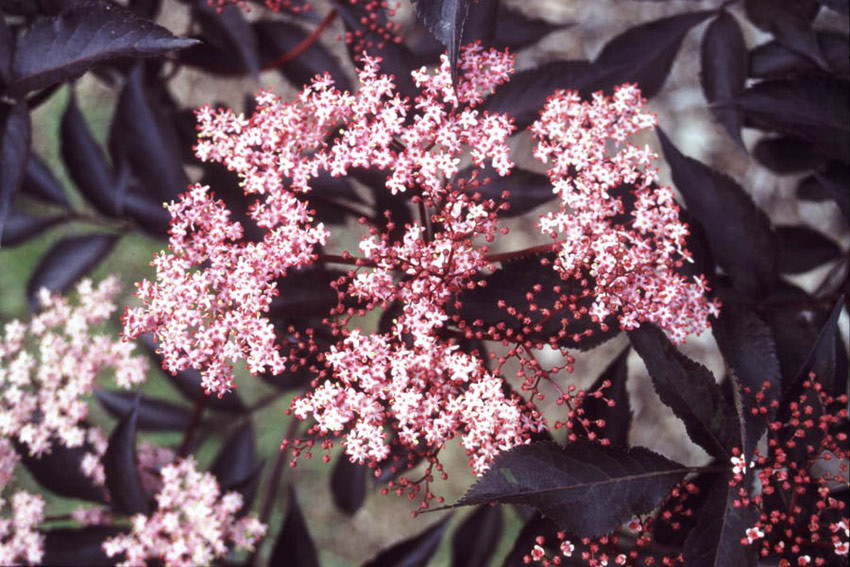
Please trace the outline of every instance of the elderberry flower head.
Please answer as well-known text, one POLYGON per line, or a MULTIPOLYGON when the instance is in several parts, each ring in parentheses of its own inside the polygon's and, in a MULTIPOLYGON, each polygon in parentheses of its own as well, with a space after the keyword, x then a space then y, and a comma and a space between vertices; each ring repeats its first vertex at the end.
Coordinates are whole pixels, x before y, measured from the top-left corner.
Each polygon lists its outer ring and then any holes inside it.
POLYGON ((161 471, 162 489, 156 494, 157 510, 149 516, 137 515, 133 518, 131 532, 107 539, 102 546, 108 557, 123 555, 125 559, 117 564, 122 567, 144 567, 148 560, 159 559, 173 567, 184 567, 207 565, 226 554, 231 546, 249 549, 265 533, 266 527, 252 515, 237 519, 237 514, 242 506, 242 497, 238 493, 230 492, 222 495, 215 477, 209 473, 197 471, 194 459, 188 458, 174 464, 165 466, 161 471))
POLYGON ((629 137, 656 124, 655 116, 642 110, 645 103, 635 85, 622 85, 609 97, 597 92, 591 102, 581 101, 577 92, 558 92, 549 98, 531 130, 538 143, 534 155, 544 163, 550 164, 548 174, 561 203, 558 211, 540 217, 540 230, 558 241, 558 258, 555 266, 563 278, 591 282, 587 287, 594 299, 588 313, 599 323, 614 314, 624 330, 636 329, 644 320, 656 324, 675 342, 683 342, 689 334, 707 329, 709 315, 717 315, 719 303, 706 300, 707 285, 703 275, 689 281, 673 269, 690 259, 684 244, 689 229, 680 220, 671 187, 657 185, 657 169, 651 167, 657 156, 648 148, 640 148, 629 143, 629 137), (626 201, 633 201, 628 218, 623 219, 626 201))
MULTIPOLYGON (((82 423, 88 412, 84 396, 91 394, 97 378, 108 370, 114 371, 117 383, 125 388, 145 381, 146 363, 144 357, 132 355, 133 344, 114 340, 107 335, 94 333, 94 328, 105 320, 115 309, 112 299, 121 286, 116 278, 107 278, 94 287, 90 280, 84 280, 77 287, 78 301, 72 302, 44 290, 40 293, 41 309, 28 324, 16 320, 7 323, 0 338, 0 443, 9 440, 17 442, 36 456, 48 451, 54 438, 67 447, 79 447, 85 442, 88 430, 82 423)), ((0 464, 0 471, 7 469, 6 465, 0 464)), ((9 452, 0 449, 0 456, 9 452)), ((7 475, 0 473, 0 481, 7 475)))

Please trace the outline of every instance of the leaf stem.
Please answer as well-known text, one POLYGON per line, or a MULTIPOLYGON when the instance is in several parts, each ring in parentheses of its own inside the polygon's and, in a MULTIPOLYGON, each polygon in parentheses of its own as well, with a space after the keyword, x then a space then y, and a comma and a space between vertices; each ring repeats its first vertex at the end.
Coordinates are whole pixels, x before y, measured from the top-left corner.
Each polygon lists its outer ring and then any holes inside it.
POLYGON ((284 53, 275 59, 263 66, 261 70, 270 70, 294 60, 313 45, 324 31, 333 21, 337 15, 336 9, 331 9, 325 17, 311 33, 292 49, 284 53))
MULTIPOLYGON (((301 420, 292 414, 290 421, 281 442, 281 447, 278 453, 271 473, 267 485, 259 518, 260 523, 267 524, 270 516, 274 507, 275 499, 280 484, 280 480, 284 469, 284 465, 288 453, 289 441, 293 440, 297 432, 301 420)), ((259 546, 258 542, 253 553, 248 558, 245 565, 253 567, 257 564, 259 546)))

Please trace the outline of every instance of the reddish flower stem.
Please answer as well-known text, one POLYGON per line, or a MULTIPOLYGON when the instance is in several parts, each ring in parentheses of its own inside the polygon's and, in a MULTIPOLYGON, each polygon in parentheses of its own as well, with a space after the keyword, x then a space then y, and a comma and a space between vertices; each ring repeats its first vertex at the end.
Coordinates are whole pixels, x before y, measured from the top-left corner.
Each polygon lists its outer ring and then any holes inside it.
MULTIPOLYGON (((268 520, 271 515, 276 499, 276 495, 279 488, 281 478, 288 453, 289 442, 294 439, 301 421, 292 414, 290 421, 282 439, 281 446, 272 469, 265 492, 259 519, 264 524, 268 524, 268 520)), ((251 566, 257 565, 258 553, 261 543, 258 541, 255 545, 255 550, 247 560, 246 565, 251 566)), ((302 396, 306 391, 302 391, 302 396)))
POLYGON ((270 70, 287 63, 295 59, 308 49, 317 41, 319 37, 330 25, 337 16, 337 10, 331 9, 325 17, 313 31, 309 35, 293 48, 270 62, 263 66, 261 70, 270 70))
POLYGON ((195 431, 200 424, 204 409, 207 402, 207 394, 201 390, 196 400, 190 422, 184 433, 178 452, 178 457, 183 458, 187 456, 189 451, 189 447, 195 431))

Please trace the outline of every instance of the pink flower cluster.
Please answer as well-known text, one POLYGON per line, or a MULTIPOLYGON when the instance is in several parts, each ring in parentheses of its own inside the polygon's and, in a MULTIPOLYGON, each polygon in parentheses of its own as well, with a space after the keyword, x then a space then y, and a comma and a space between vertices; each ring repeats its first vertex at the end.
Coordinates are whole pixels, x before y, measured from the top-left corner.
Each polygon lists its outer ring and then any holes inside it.
MULTIPOLYGON (((11 518, 0 516, 0 565, 12 565, 17 564, 22 560, 30 564, 37 564, 41 562, 43 555, 43 537, 36 528, 43 519, 44 503, 40 495, 33 495, 23 491, 19 491, 12 497, 11 508, 11 518)), ((5 512, 6 501, 0 497, 0 512, 5 512)))
POLYGON ((161 472, 162 489, 156 494, 157 510, 149 516, 139 515, 132 518, 132 532, 107 539, 102 545, 109 558, 124 554, 125 559, 117 564, 123 567, 144 567, 149 559, 158 559, 173 567, 186 567, 209 564, 227 553, 230 547, 251 549, 255 541, 264 535, 267 528, 252 515, 237 519, 236 515, 242 506, 242 497, 238 493, 230 492, 222 495, 215 477, 209 473, 197 471, 194 460, 190 458, 164 467, 161 472))
MULTIPOLYGON (((157 281, 140 283, 138 295, 144 305, 128 310, 124 319, 127 338, 152 330, 159 342, 165 368, 173 372, 192 367, 201 370, 206 390, 221 395, 233 387, 233 364, 243 360, 251 372, 282 372, 288 358, 279 352, 272 324, 263 316, 276 293, 275 280, 316 260, 315 247, 326 243, 329 231, 314 222, 306 199, 318 175, 345 176, 357 167, 385 171, 387 191, 409 194, 421 218, 402 227, 400 238, 392 238, 373 227, 360 244, 361 257, 333 257, 358 266, 337 284, 341 302, 327 322, 340 341, 321 354, 325 365, 318 388, 293 402, 297 417, 315 419, 314 435, 348 431, 343 441, 352 460, 374 464, 388 455, 388 424, 402 444, 412 448, 423 442, 435 452, 453 437, 461 436, 474 471, 481 474, 498 452, 523 442, 546 425, 531 403, 505 391, 500 371, 488 371, 481 359, 460 350, 448 315, 462 290, 476 287, 480 271, 489 269, 486 243, 496 238, 499 205, 469 190, 479 186, 477 169, 467 179, 457 175, 464 160, 507 176, 513 166, 507 141, 515 129, 509 116, 480 111, 480 102, 514 72, 511 54, 472 45, 461 51, 459 82, 453 85, 447 56, 433 73, 423 68, 411 74, 422 93, 412 101, 398 95, 392 78, 379 73, 379 59, 363 56, 358 93, 339 92, 328 75, 317 77, 289 103, 267 91, 259 93, 255 113, 249 118, 224 109, 199 108, 197 156, 221 163, 241 176, 245 194, 258 196, 248 214, 266 232, 261 243, 244 243, 241 226, 229 220, 229 211, 204 187, 194 186, 169 208, 173 216, 169 251, 156 255, 157 281), (389 330, 371 334, 354 328, 342 303, 347 294, 360 304, 360 315, 396 304, 400 309, 389 330)), ((651 154, 627 144, 627 136, 653 124, 635 87, 623 87, 610 100, 598 94, 592 104, 580 103, 576 95, 561 93, 551 97, 532 131, 538 142, 536 157, 553 163, 549 174, 561 201, 559 210, 541 218, 541 229, 561 242, 556 267, 566 279, 578 274, 593 281, 594 304, 589 314, 600 321, 615 313, 627 330, 648 319, 660 325, 676 340, 703 328, 716 306, 704 300, 705 281, 687 282, 672 270, 687 254, 683 246, 686 233, 669 188, 655 188, 651 154), (621 184, 634 184, 635 213, 627 223, 613 220, 624 211, 621 198, 608 193, 621 184)))
POLYGON ((701 332, 708 328, 708 315, 717 315, 719 304, 705 300, 706 282, 702 276, 690 281, 675 272, 673 268, 690 259, 684 243, 688 227, 680 221, 671 187, 655 185, 658 175, 652 165, 657 156, 648 148, 640 148, 629 143, 628 138, 641 130, 654 127, 657 118, 643 110, 644 102, 636 85, 622 85, 609 98, 597 92, 591 102, 582 102, 577 92, 559 92, 550 97, 531 130, 538 143, 534 156, 551 165, 548 172, 555 192, 561 199, 560 209, 540 218, 540 230, 559 242, 559 256, 555 266, 564 279, 592 280, 589 290, 595 299, 588 312, 597 322, 616 314, 622 329, 635 329, 645 320, 658 325, 674 342, 683 342, 689 334, 701 332), (629 197, 634 200, 633 211, 626 221, 617 219, 624 211, 624 196, 613 192, 623 186, 630 186, 629 197))
MULTIPOLYGON (((410 127, 405 126, 409 106, 395 91, 391 78, 378 74, 378 60, 366 58, 360 73, 361 87, 356 96, 335 89, 329 76, 318 77, 289 104, 268 92, 259 93, 255 113, 249 120, 228 110, 213 111, 207 107, 198 110, 199 140, 196 151, 200 159, 218 161, 242 176, 245 193, 265 196, 252 207, 251 216, 266 232, 262 243, 243 243, 241 226, 229 220, 229 211, 203 187, 195 185, 169 208, 173 218, 168 252, 157 254, 153 263, 157 271, 157 282, 142 281, 137 294, 144 305, 125 312, 125 337, 133 338, 152 330, 160 344, 165 369, 175 372, 191 367, 201 370, 205 390, 221 395, 233 387, 233 361, 244 360, 252 374, 265 370, 282 373, 286 362, 275 347, 274 327, 262 315, 276 293, 274 281, 290 269, 314 262, 313 246, 325 243, 328 233, 320 223, 313 225, 308 206, 299 196, 310 191, 310 181, 324 171, 339 177, 355 167, 376 166, 393 170, 386 185, 393 192, 421 186, 436 196, 442 189, 442 178, 456 173, 463 144, 468 144, 473 162, 480 165, 487 159, 504 174, 510 166, 505 140, 513 129, 507 116, 482 114, 472 108, 456 113, 452 111, 457 100, 450 86, 447 62, 434 78, 418 72, 417 80, 426 93, 415 102, 419 111, 410 127), (391 147, 396 136, 406 143, 403 151, 391 147), (333 132, 339 134, 332 145, 324 142, 333 132)), ((459 90, 459 100, 473 107, 487 90, 506 80, 512 68, 510 55, 474 47, 467 50, 462 63, 468 78, 459 90)))
POLYGON ((108 278, 95 287, 89 279, 77 285, 78 301, 75 305, 63 298, 43 290, 40 295, 42 310, 28 323, 13 321, 6 324, 0 343, 0 441, 14 440, 26 447, 33 456, 49 451, 53 438, 68 447, 80 447, 86 439, 89 429, 81 424, 89 412, 84 397, 90 395, 99 376, 111 369, 119 386, 128 387, 144 382, 147 368, 145 358, 132 355, 133 345, 93 331, 116 309, 112 299, 121 286, 116 278, 108 278))
POLYGON ((256 212, 268 230, 263 242, 245 243, 241 241, 242 227, 228 219, 229 213, 222 202, 214 199, 206 187, 195 185, 177 201, 168 206, 173 218, 170 233, 169 251, 156 254, 153 264, 157 271, 157 283, 142 281, 136 293, 145 307, 127 309, 124 317, 125 337, 132 338, 153 330, 159 343, 165 369, 175 373, 190 367, 203 369, 202 378, 206 391, 222 395, 233 387, 232 361, 244 359, 252 372, 260 372, 267 366, 275 372, 282 372, 286 363, 275 347, 275 334, 271 323, 259 315, 266 311, 275 293, 273 281, 284 274, 288 268, 313 262, 313 245, 324 242, 326 232, 321 225, 311 227, 307 206, 290 193, 276 192, 266 207, 258 207, 256 212))
MULTIPOLYGON (((132 354, 133 345, 96 332, 97 326, 103 323, 116 308, 112 299, 121 287, 116 278, 107 278, 94 287, 90 280, 84 280, 77 287, 78 300, 74 303, 44 290, 39 294, 42 310, 27 323, 15 320, 6 324, 0 337, 0 493, 14 479, 15 469, 20 457, 12 442, 18 443, 35 456, 49 452, 55 441, 66 447, 78 447, 89 441, 99 454, 88 454, 81 464, 82 471, 103 485, 103 469, 98 456, 105 451, 106 440, 101 429, 83 424, 88 412, 85 397, 91 394, 96 380, 111 370, 118 385, 128 387, 145 382, 146 359, 132 354)), ((0 564, 12 564, 21 560, 34 565, 42 560, 43 539, 36 528, 43 518, 44 503, 40 496, 18 490, 11 498, 11 518, 0 516, 0 564)), ((0 497, 0 512, 7 503, 0 497)))

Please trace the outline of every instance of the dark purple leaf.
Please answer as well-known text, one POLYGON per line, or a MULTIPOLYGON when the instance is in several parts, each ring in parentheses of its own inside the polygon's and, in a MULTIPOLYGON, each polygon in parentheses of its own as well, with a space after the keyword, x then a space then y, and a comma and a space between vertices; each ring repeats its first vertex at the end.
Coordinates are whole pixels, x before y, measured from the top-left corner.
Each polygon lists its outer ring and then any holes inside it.
POLYGON ((53 203, 68 208, 70 205, 65 194, 63 185, 57 180, 51 171, 35 153, 30 153, 25 176, 21 192, 23 194, 48 203, 53 203))
POLYGON ((259 77, 260 67, 257 40, 250 25, 243 15, 242 9, 235 5, 213 6, 205 0, 194 0, 193 14, 196 21, 200 24, 201 30, 200 38, 204 44, 208 44, 217 48, 220 52, 233 55, 238 63, 241 70, 250 74, 257 81, 259 77))
POLYGON ((452 567, 487 567, 494 553, 502 535, 503 525, 503 512, 500 506, 481 505, 469 514, 457 528, 452 539, 452 567))
POLYGON ((546 99, 559 89, 576 90, 585 98, 594 92, 617 83, 617 78, 623 75, 633 64, 627 63, 615 67, 592 65, 586 60, 550 62, 539 67, 522 71, 514 75, 509 83, 498 88, 494 94, 485 100, 484 108, 491 112, 505 112, 515 118, 517 129, 524 129, 537 119, 546 99))
POLYGON ((836 376, 836 337, 838 333, 838 321, 841 314, 844 301, 843 295, 836 303, 831 312, 829 317, 819 331, 817 338, 808 355, 807 359, 798 371, 792 382, 783 384, 785 391, 789 391, 813 373, 818 381, 828 393, 835 394, 843 389, 848 376, 836 376))
POLYGON ((223 49, 212 43, 204 41, 179 53, 177 57, 181 65, 189 67, 196 67, 208 73, 221 77, 237 77, 249 73, 242 62, 238 58, 238 54, 223 49))
MULTIPOLYGON (((247 409, 236 391, 231 391, 220 398, 214 395, 207 396, 201 384, 201 377, 199 371, 190 368, 172 375, 169 371, 164 372, 185 398, 193 403, 197 402, 202 396, 206 396, 205 407, 215 411, 220 411, 232 413, 244 413, 247 409)), ((157 351, 156 345, 152 338, 146 334, 139 338, 138 342, 142 345, 149 356, 161 367, 163 360, 157 351)))
POLYGON ((776 39, 789 48, 809 58, 824 69, 828 69, 828 65, 821 52, 811 22, 819 7, 816 0, 745 0, 745 6, 746 14, 750 21, 758 27, 773 34, 776 39))
POLYGON ((841 13, 846 15, 846 14, 850 13, 850 2, 847 0, 818 0, 822 5, 841 13))
MULTIPOLYGON (((747 50, 742 31, 736 19, 725 11, 721 11, 708 27, 703 37, 701 47, 701 82, 704 94, 709 102, 726 99, 738 94, 744 90, 747 77, 747 50)), ((712 114, 741 148, 745 149, 741 134, 742 118, 737 108, 711 108, 712 114)))
MULTIPOLYGON (((453 84, 457 85, 457 65, 460 48, 463 38, 465 25, 472 0, 416 0, 415 5, 416 16, 430 31, 435 38, 447 48, 452 71, 453 84)), ((489 5, 492 1, 483 0, 489 5)))
POLYGON ((841 257, 841 249, 834 241, 821 233, 811 228, 803 226, 781 226, 776 228, 779 245, 779 256, 778 267, 780 272, 784 274, 798 274, 806 272, 841 257))
POLYGON ((380 552, 374 558, 363 565, 363 567, 427 567, 430 561, 440 544, 450 517, 446 516, 445 518, 435 523, 419 534, 396 544, 380 552))
POLYGON ((102 543, 108 538, 114 537, 123 532, 121 528, 113 526, 88 526, 81 528, 61 528, 44 531, 44 554, 41 565, 85 565, 89 567, 104 567, 114 565, 116 560, 108 557, 102 549, 102 543))
POLYGON ((757 143, 752 152, 754 158, 760 163, 773 172, 781 175, 802 172, 817 168, 826 163, 827 158, 822 154, 809 142, 796 138, 783 136, 774 138, 763 138, 757 143))
POLYGON ((339 299, 336 291, 329 286, 345 274, 336 270, 316 269, 293 270, 277 282, 278 296, 273 299, 270 307, 269 316, 278 319, 284 319, 288 321, 292 318, 296 318, 314 316, 323 317, 327 316, 332 308, 336 307, 339 299))
POLYGON ((800 181, 796 191, 797 199, 819 202, 833 199, 846 219, 850 219, 850 194, 846 189, 850 184, 850 168, 836 161, 830 161, 826 166, 800 181))
POLYGON ((0 7, 6 14, 22 16, 30 18, 38 14, 41 8, 40 3, 29 0, 0 0, 0 7))
POLYGON ((543 516, 537 512, 526 523, 518 535, 509 553, 502 564, 502 567, 525 567, 529 564, 524 561, 524 557, 529 555, 530 551, 536 544, 536 537, 543 536, 547 542, 552 542, 557 541, 557 536, 558 528, 552 520, 543 516))
POLYGON ((137 16, 132 12, 115 4, 96 0, 83 0, 63 14, 47 18, 38 18, 17 44, 13 64, 15 80, 7 90, 12 96, 19 96, 24 93, 76 78, 95 65, 117 57, 134 56, 154 56, 195 45, 196 40, 177 38, 166 29, 137 16))
POLYGON ((470 505, 496 502, 529 505, 554 520, 562 530, 581 537, 594 537, 607 534, 636 514, 647 513, 660 504, 672 488, 691 469, 641 447, 629 450, 580 441, 562 448, 554 444, 544 443, 517 446, 497 456, 490 467, 467 492, 457 505, 470 505))
MULTIPOLYGON (((184 407, 162 400, 140 396, 138 402, 137 428, 144 430, 158 431, 177 430, 183 430, 188 427, 191 420, 191 412, 184 407)), ((98 389, 93 393, 99 402, 110 414, 119 419, 123 419, 132 412, 137 405, 137 395, 127 392, 119 392, 102 389, 98 389)))
MULTIPOLYGON (((554 340, 559 346, 584 350, 597 346, 619 333, 619 326, 613 318, 605 319, 608 330, 602 331, 599 323, 592 322, 588 316, 582 316, 568 309, 566 305, 571 301, 569 294, 572 284, 579 290, 579 285, 571 280, 563 280, 551 265, 553 254, 528 256, 515 260, 502 262, 502 266, 483 279, 486 285, 462 292, 458 297, 462 305, 458 313, 460 320, 473 327, 481 327, 497 334, 504 334, 496 326, 502 324, 513 332, 512 341, 521 342, 527 340, 543 344, 549 343, 554 340), (538 284, 541 292, 534 294, 533 304, 538 307, 533 311, 527 295, 538 284), (507 307, 516 308, 517 315, 508 315, 507 307), (505 302, 506 308, 498 307, 500 299, 505 302), (549 315, 543 313, 544 308, 550 310, 549 315), (546 265, 541 265, 541 260, 547 261, 546 265)), ((589 307, 593 300, 592 296, 573 298, 579 306, 589 307)))
POLYGON ((55 494, 63 497, 80 499, 102 503, 106 503, 106 493, 103 487, 95 485, 91 479, 84 475, 80 467, 84 455, 88 452, 94 453, 94 449, 87 445, 75 448, 67 448, 54 438, 50 452, 45 453, 38 457, 30 456, 29 451, 25 446, 16 445, 17 452, 21 457, 22 463, 38 483, 55 494))
POLYGON ((772 330, 782 377, 783 390, 795 380, 798 372, 807 359, 810 351, 817 338, 818 329, 811 319, 811 309, 805 306, 813 303, 815 299, 803 290, 786 282, 780 282, 764 300, 765 308, 761 315, 772 330))
POLYGON ((235 491, 241 494, 243 498, 243 505, 240 513, 244 514, 248 512, 253 504, 262 474, 264 463, 257 461, 255 453, 255 441, 254 432, 250 419, 230 434, 210 468, 210 472, 216 476, 223 491, 235 491))
POLYGON ((71 178, 84 197, 95 206, 98 211, 106 215, 116 217, 122 214, 124 197, 104 153, 91 134, 87 125, 76 104, 75 97, 71 95, 61 122, 61 148, 64 164, 71 178))
POLYGON ((731 487, 725 478, 715 483, 715 487, 700 514, 698 521, 684 542, 684 564, 690 567, 755 567, 758 563, 758 545, 742 545, 741 541, 745 536, 745 530, 753 526, 759 518, 758 511, 752 506, 737 506, 733 503, 739 498, 736 487, 731 487))
POLYGON ((216 476, 223 490, 228 490, 235 486, 240 485, 251 477, 257 465, 255 449, 255 438, 253 426, 250 420, 246 420, 243 424, 236 428, 228 437, 210 468, 210 472, 216 476))
POLYGON ((63 222, 66 218, 60 216, 38 217, 26 213, 12 210, 9 215, 2 230, 2 237, 0 237, 0 241, 4 247, 9 247, 19 245, 40 234, 44 231, 59 223, 63 222))
POLYGON ((11 79, 12 64, 13 58, 14 39, 6 23, 2 10, 0 8, 0 90, 2 90, 11 79))
POLYGON ((106 476, 106 484, 111 497, 111 502, 117 511, 126 515, 143 514, 147 515, 150 511, 150 502, 140 480, 136 465, 135 441, 139 408, 138 403, 117 425, 110 435, 107 449, 102 460, 106 476))
POLYGON ((739 421, 734 407, 726 402, 714 377, 708 369, 679 352, 660 329, 645 322, 641 327, 628 333, 632 345, 645 364, 661 401, 672 409, 675 415, 683 421, 690 438, 712 455, 722 461, 728 460, 732 447, 741 447, 741 439, 739 421))
POLYGON ((846 103, 850 95, 850 89, 847 82, 827 76, 811 76, 797 79, 765 81, 755 85, 724 103, 739 108, 758 128, 801 138, 810 142, 828 156, 850 163, 850 107, 846 103))
MULTIPOLYGON (((523 13, 506 6, 500 6, 499 9, 494 41, 494 46, 501 49, 507 47, 514 51, 538 42, 551 32, 567 28, 573 24, 554 24, 542 19, 531 18, 523 13)), ((498 2, 491 2, 497 5, 498 2)))
MULTIPOLYGON (((497 30, 497 22, 502 9, 499 1, 491 0, 473 0, 469 3, 466 20, 463 25, 462 36, 460 40, 460 45, 466 45, 477 42, 486 48, 493 46, 497 30)), ((517 28, 521 24, 517 21, 517 28)), ((513 51, 519 50, 516 46, 513 51)))
POLYGON ((780 400, 782 390, 782 377, 773 334, 769 326, 752 310, 744 304, 726 303, 721 311, 720 317, 712 321, 713 333, 721 353, 728 367, 733 371, 734 383, 743 388, 748 388, 750 393, 741 393, 742 414, 745 441, 744 458, 749 461, 758 442, 765 431, 767 422, 774 420, 776 409, 771 407, 771 402, 780 400), (758 406, 768 407, 768 415, 753 415, 750 411, 758 406), (755 395, 763 390, 765 382, 771 386, 764 391, 764 402, 756 403, 755 395))
MULTIPOLYGON (((605 439, 615 446, 628 447, 628 437, 632 419, 632 413, 626 384, 628 371, 627 366, 627 360, 630 349, 626 348, 611 362, 588 389, 581 406, 584 412, 582 419, 590 420, 592 432, 596 435, 596 439, 605 439), (593 397, 592 393, 602 391, 602 398, 593 397), (604 420, 605 425, 601 427, 594 425, 599 420, 604 420), (609 388, 603 388, 603 384, 607 379, 611 384, 609 388), (614 401, 614 406, 609 406, 608 400, 614 401)), ((587 431, 579 424, 571 431, 580 437, 587 438, 587 431)))
POLYGON ((142 195, 131 191, 125 195, 124 206, 124 211, 125 215, 131 218, 149 235, 161 238, 166 238, 170 227, 171 215, 164 207, 162 202, 156 201, 146 195, 142 195))
POLYGON ((122 155, 128 159, 134 176, 140 181, 142 186, 137 192, 156 202, 171 202, 188 187, 188 178, 183 170, 180 147, 174 123, 157 113, 143 85, 143 68, 137 65, 130 73, 120 96, 110 134, 110 147, 115 163, 119 162, 122 155))
POLYGON ((290 484, 288 501, 289 505, 285 520, 275 542, 268 565, 278 565, 290 567, 319 567, 317 552, 302 512, 297 500, 295 491, 290 484))
POLYGON ((724 477, 715 472, 700 472, 688 478, 688 483, 693 485, 696 489, 695 493, 688 491, 680 491, 679 497, 669 497, 663 502, 655 515, 656 520, 652 528, 653 541, 671 548, 680 548, 699 518, 716 483, 721 481, 724 477))
MULTIPOLYGON (((770 79, 786 78, 792 75, 797 75, 817 73, 822 70, 812 60, 790 49, 777 41, 773 40, 760 45, 751 50, 749 56, 749 73, 751 77, 770 79)), ((845 34, 827 31, 817 32, 817 39, 819 47, 833 73, 846 77, 850 72, 850 42, 845 34)))
POLYGON ((30 278, 27 285, 27 295, 29 299, 31 308, 35 309, 37 305, 37 293, 42 288, 46 288, 51 291, 61 293, 65 291, 76 281, 87 274, 108 255, 112 248, 116 244, 118 237, 114 235, 101 233, 90 233, 88 234, 65 237, 55 243, 42 257, 30 278))
POLYGON ((546 175, 518 168, 514 168, 508 176, 500 176, 489 166, 482 170, 471 167, 459 172, 458 178, 469 178, 469 174, 473 171, 478 171, 478 179, 483 182, 477 187, 468 185, 466 191, 470 193, 479 192, 486 199, 491 199, 497 203, 501 202, 501 196, 504 191, 510 193, 507 202, 511 207, 502 212, 501 216, 508 217, 523 215, 535 208, 558 197, 553 191, 551 182, 546 175), (489 182, 483 183, 487 178, 489 182))
POLYGON ((17 195, 23 183, 30 152, 31 128, 29 112, 26 102, 17 102, 14 106, 0 100, 0 234, 2 234, 4 225, 11 206, 12 199, 17 195))
POLYGON ((697 11, 668 17, 633 27, 609 41, 592 64, 596 67, 619 71, 604 89, 624 83, 637 83, 644 97, 649 98, 660 92, 684 38, 691 29, 715 13, 711 11, 697 11))
POLYGON ((129 0, 128 4, 128 8, 141 17, 154 21, 161 8, 162 0, 129 0))
MULTIPOLYGON (((296 58, 278 67, 279 71, 289 80, 298 87, 308 84, 314 76, 328 72, 334 80, 336 87, 341 90, 352 90, 350 81, 335 57, 320 42, 315 42, 296 58)), ((275 60, 291 50, 308 37, 308 33, 301 27, 291 23, 279 20, 269 21, 256 21, 252 27, 258 39, 262 68, 266 68, 275 60)))
POLYGON ((672 170, 673 181, 683 196, 689 212, 694 216, 704 229, 713 254, 719 264, 735 283, 736 288, 752 297, 756 297, 775 279, 776 239, 766 215, 755 205, 750 197, 733 179, 708 167, 696 160, 681 154, 661 129, 657 129, 665 158, 672 170))
POLYGON ((341 454, 337 459, 331 474, 331 491, 335 505, 348 516, 354 516, 361 507, 366 498, 366 482, 369 469, 366 465, 351 462, 347 455, 341 454))

